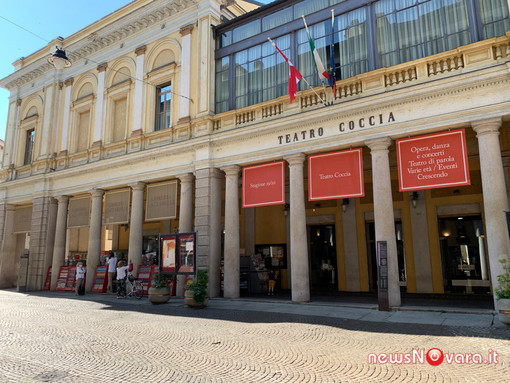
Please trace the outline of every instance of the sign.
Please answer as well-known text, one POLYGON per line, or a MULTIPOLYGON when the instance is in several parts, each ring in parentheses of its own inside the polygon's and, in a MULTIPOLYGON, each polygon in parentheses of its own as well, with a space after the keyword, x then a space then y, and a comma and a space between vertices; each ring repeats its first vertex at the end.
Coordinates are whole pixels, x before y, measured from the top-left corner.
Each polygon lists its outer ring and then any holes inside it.
POLYGON ((88 197, 74 198, 69 200, 68 219, 68 228, 85 227, 89 226, 90 204, 90 196, 86 196, 88 197))
POLYGON ((23 233, 30 232, 31 230, 32 210, 32 206, 26 207, 16 208, 14 215, 13 233, 23 233))
POLYGON ((109 192, 105 193, 104 210, 104 225, 119 224, 127 224, 129 221, 129 213, 130 193, 130 189, 125 189, 127 190, 109 192))
POLYGON ((378 303, 380 311, 389 311, 388 284, 388 271, 387 248, 387 241, 377 241, 377 254, 378 276, 378 303))
POLYGON ((243 168, 242 176, 243 178, 242 184, 243 204, 243 208, 247 208, 259 206, 264 206, 281 204, 285 204, 285 174, 284 161, 252 166, 243 168))
POLYGON ((364 196, 364 189, 362 148, 356 149, 329 153, 309 156, 308 163, 309 201, 359 197, 364 196))
POLYGON ((161 235, 160 237, 161 271, 164 272, 172 273, 176 272, 177 267, 176 263, 177 259, 176 255, 177 247, 177 235, 161 235))
POLYGON ((107 288, 108 280, 108 265, 99 265, 97 267, 94 275, 93 284, 91 291, 92 292, 94 292, 105 293, 107 288))
POLYGON ((177 181, 172 181, 170 182, 148 185, 147 188, 146 215, 145 221, 150 221, 170 219, 176 219, 177 203, 177 181))
POLYGON ((465 134, 465 129, 451 131, 403 139, 396 141, 397 157, 399 180, 399 188, 400 192, 447 187, 469 185, 470 179, 465 134))

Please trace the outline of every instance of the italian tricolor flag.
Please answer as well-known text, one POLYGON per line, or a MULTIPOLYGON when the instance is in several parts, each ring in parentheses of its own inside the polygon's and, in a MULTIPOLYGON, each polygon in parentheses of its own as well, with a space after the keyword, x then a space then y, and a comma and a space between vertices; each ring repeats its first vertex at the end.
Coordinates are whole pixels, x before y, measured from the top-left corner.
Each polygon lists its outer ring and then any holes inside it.
POLYGON ((328 72, 324 67, 321 61, 320 57, 308 30, 304 16, 302 16, 304 21, 308 37, 310 48, 313 56, 315 67, 318 73, 320 78, 323 82, 330 79, 330 75, 328 72))

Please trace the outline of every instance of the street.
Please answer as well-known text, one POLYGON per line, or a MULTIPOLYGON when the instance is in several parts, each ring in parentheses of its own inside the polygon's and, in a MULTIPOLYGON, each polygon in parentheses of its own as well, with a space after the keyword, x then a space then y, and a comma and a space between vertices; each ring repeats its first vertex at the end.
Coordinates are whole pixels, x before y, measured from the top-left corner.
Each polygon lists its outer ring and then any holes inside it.
POLYGON ((49 292, 19 293, 12 290, 0 290, 0 382, 87 382, 307 382, 507 382, 510 362, 510 330, 504 328, 433 325, 410 323, 388 323, 299 314, 300 305, 284 304, 295 310, 295 314, 278 312, 278 303, 266 311, 254 311, 242 309, 247 303, 223 305, 224 300, 210 300, 207 309, 196 310, 185 307, 181 300, 172 300, 169 304, 153 306, 144 298, 139 301, 133 299, 117 300, 103 294, 89 294, 77 297, 72 293, 57 293, 49 292), (436 347, 444 354, 444 361, 437 366, 430 364, 427 351, 436 347))

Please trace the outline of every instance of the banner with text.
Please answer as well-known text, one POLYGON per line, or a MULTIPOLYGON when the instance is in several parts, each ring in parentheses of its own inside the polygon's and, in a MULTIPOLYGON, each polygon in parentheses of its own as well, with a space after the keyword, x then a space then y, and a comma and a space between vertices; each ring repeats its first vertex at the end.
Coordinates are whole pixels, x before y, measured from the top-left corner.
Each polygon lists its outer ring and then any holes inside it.
POLYGON ((349 150, 308 156, 308 172, 309 194, 309 201, 360 197, 364 196, 364 189, 362 148, 349 150))
POLYGON ((129 219, 130 190, 126 189, 119 191, 113 191, 105 193, 104 210, 104 225, 119 224, 127 224, 129 221, 129 219))
POLYGON ((284 161, 252 166, 243 168, 242 178, 243 208, 247 208, 259 206, 264 206, 281 204, 285 204, 285 174, 284 161))
POLYGON ((175 219, 177 214, 177 181, 165 182, 167 183, 152 184, 147 186, 146 215, 146 221, 162 220, 167 219, 175 219))
POLYGON ((470 178, 465 133, 464 129, 450 131, 398 140, 396 142, 399 180, 399 188, 400 192, 466 185, 470 185, 470 178))

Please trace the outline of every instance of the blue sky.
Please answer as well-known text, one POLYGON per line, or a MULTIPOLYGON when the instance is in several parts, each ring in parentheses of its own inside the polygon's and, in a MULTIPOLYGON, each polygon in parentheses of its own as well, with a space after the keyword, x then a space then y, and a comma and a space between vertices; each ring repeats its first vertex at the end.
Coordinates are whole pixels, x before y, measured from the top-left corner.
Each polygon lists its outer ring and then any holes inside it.
MULTIPOLYGON (((86 26, 131 2, 131 0, 75 0, 71 1, 53 0, 0 0, 0 30, 2 53, 0 60, 0 79, 14 73, 12 63, 22 57, 27 56, 42 48, 46 47, 48 43, 58 36, 66 37, 76 32, 86 26), (13 22, 31 32, 30 33, 12 24, 13 22)), ((7 90, 0 88, 0 139, 5 140, 5 130, 7 121, 9 94, 7 90)), ((270 0, 257 0, 262 3, 268 3, 270 0)))

